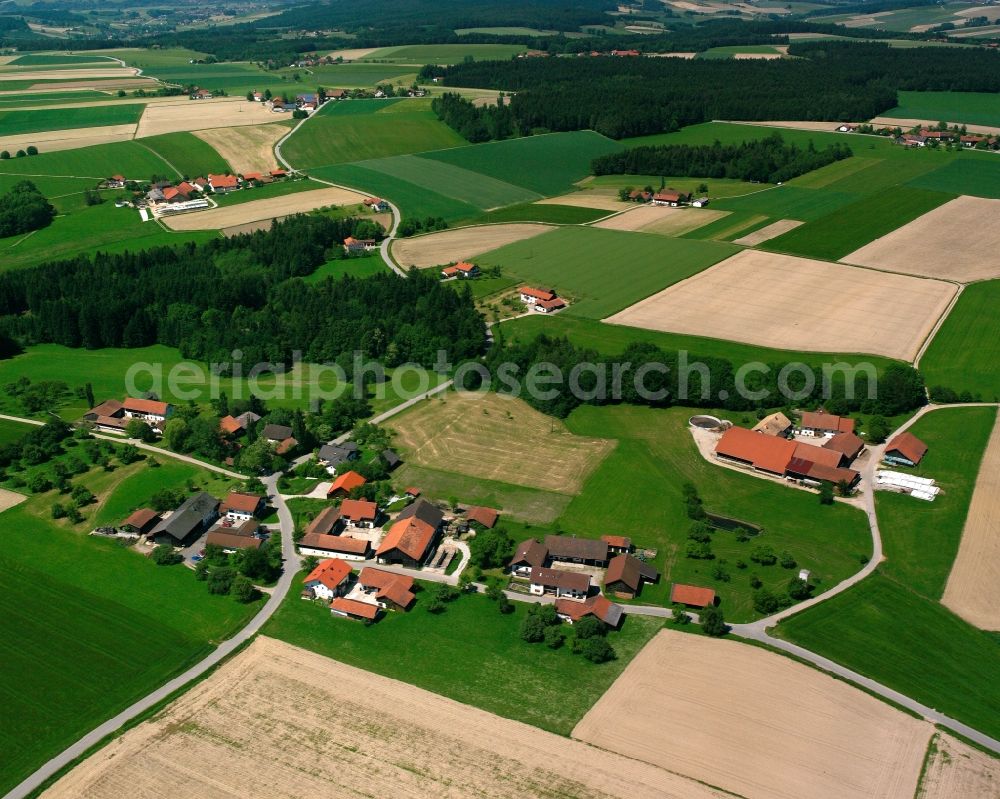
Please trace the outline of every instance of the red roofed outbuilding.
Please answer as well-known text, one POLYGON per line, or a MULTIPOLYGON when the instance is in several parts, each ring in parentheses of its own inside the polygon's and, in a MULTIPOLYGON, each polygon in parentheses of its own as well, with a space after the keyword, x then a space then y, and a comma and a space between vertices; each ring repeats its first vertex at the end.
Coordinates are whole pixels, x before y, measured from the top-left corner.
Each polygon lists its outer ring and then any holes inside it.
POLYGON ((678 583, 674 583, 671 589, 671 602, 677 604, 681 604, 693 607, 706 607, 714 605, 716 596, 713 589, 678 583))

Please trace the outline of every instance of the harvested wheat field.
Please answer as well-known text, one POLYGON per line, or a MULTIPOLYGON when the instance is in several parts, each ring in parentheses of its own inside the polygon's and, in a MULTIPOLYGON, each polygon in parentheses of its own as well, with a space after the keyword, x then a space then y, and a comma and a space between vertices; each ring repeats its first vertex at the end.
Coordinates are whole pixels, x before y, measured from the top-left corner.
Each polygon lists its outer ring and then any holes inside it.
POLYGON ((604 321, 641 328, 717 338, 770 347, 803 351, 868 353, 911 361, 958 289, 953 284, 754 250, 745 250, 608 318, 604 321))
POLYGON ((58 151, 129 140, 133 138, 136 126, 132 123, 123 125, 105 126, 20 134, 8 137, 0 136, 0 149, 13 151, 34 145, 44 152, 58 151))
POLYGON ((748 246, 756 246, 762 243, 785 233, 803 224, 803 222, 795 220, 785 219, 773 223, 744 236, 733 240, 733 243, 748 246))
POLYGON ((175 230, 213 230, 305 212, 325 206, 355 204, 360 203, 364 196, 349 190, 333 187, 299 192, 282 196, 257 200, 169 217, 161 218, 167 226, 175 230))
POLYGON ((577 191, 559 196, 536 201, 535 205, 555 205, 570 206, 600 210, 606 210, 610 212, 628 210, 634 207, 634 203, 618 201, 610 190, 605 193, 589 190, 577 191))
POLYGON ((974 492, 965 523, 959 549, 943 594, 942 603, 958 615, 974 625, 987 630, 1000 630, 1000 419, 995 426, 979 470, 974 492))
POLYGON ((341 49, 329 52, 327 55, 334 59, 338 57, 343 58, 346 62, 363 58, 382 48, 354 48, 352 49, 341 49))
POLYGON ((579 494, 585 479, 613 448, 614 442, 606 439, 588 438, 571 434, 562 423, 535 410, 520 400, 490 392, 482 395, 447 393, 446 399, 424 402, 387 424, 396 432, 396 442, 409 456, 410 463, 478 478, 571 494, 579 494))
POLYGON ((844 257, 843 262, 899 272, 964 282, 1000 277, 1000 226, 995 221, 1000 218, 1000 200, 961 196, 926 213, 905 225, 844 257))
POLYGON ((194 101, 184 98, 176 103, 149 104, 139 122, 136 138, 175 132, 271 123, 287 119, 287 115, 273 113, 261 103, 249 102, 242 98, 217 98, 194 101))
POLYGON ((287 125, 251 125, 244 126, 215 128, 197 131, 194 134, 208 143, 239 173, 258 171, 266 174, 279 166, 274 153, 274 144, 289 132, 287 125))
POLYGON ((461 260, 466 260, 506 245, 540 235, 554 228, 550 225, 530 223, 482 225, 443 231, 421 236, 394 240, 391 252, 396 262, 405 268, 412 266, 420 268, 451 264, 461 260))
POLYGON ((925 769, 915 799, 955 799, 1000 797, 1000 760, 980 750, 974 748, 946 734, 937 733, 932 739, 925 769))
POLYGON ((574 729, 573 738, 684 774, 752 799, 912 799, 933 725, 909 716, 851 686, 791 660, 746 644, 665 630, 657 634, 574 729))
POLYGON ((5 489, 0 489, 0 512, 5 511, 19 504, 27 499, 25 495, 5 489))
POLYGON ((389 796, 410 799, 429 797, 528 797, 724 799, 722 793, 664 770, 543 731, 262 636, 247 649, 150 720, 134 728, 84 761, 42 795, 51 799, 120 799, 236 797, 275 799, 307 797, 389 796))
POLYGON ((611 218, 596 222, 591 226, 616 230, 644 232, 672 236, 678 236, 696 229, 725 216, 731 212, 696 208, 677 208, 643 205, 611 218))

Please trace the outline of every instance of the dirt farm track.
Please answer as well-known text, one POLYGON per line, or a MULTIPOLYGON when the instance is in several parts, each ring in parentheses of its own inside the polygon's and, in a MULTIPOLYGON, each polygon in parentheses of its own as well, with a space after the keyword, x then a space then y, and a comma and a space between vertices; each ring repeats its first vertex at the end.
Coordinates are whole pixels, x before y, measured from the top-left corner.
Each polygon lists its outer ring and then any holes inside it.
POLYGON ((604 321, 636 327, 738 341, 750 344, 802 351, 868 353, 911 361, 958 289, 954 284, 747 249, 698 274, 613 315, 604 321))
POLYGON ((593 799, 600 797, 676 799, 724 799, 723 793, 670 772, 473 708, 412 686, 352 667, 262 636, 248 648, 149 721, 144 722, 84 761, 42 795, 51 799, 192 799, 392 796, 404 799, 487 797, 593 799))
POLYGON ((1000 630, 1000 419, 995 425, 981 464, 963 532, 960 547, 942 597, 942 603, 975 626, 988 630, 1000 630))
POLYGON ((750 645, 666 630, 657 634, 574 729, 572 737, 708 782, 732 793, 756 799, 913 799, 932 726, 894 709, 863 692, 801 664, 750 645))

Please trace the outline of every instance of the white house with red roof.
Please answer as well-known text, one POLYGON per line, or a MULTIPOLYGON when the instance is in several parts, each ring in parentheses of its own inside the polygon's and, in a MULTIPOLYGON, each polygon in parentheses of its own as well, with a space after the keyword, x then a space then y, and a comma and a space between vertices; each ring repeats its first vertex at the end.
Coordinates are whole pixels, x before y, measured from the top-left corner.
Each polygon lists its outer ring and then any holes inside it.
POLYGON ((214 193, 227 193, 241 189, 240 181, 238 177, 234 175, 218 175, 208 174, 208 183, 214 193))
POLYGON ((328 559, 320 562, 305 579, 303 594, 304 598, 320 598, 328 601, 345 594, 352 575, 351 566, 339 559, 328 559))
POLYGON ((443 269, 441 273, 443 278, 457 278, 464 279, 477 277, 480 273, 480 269, 477 265, 463 261, 447 267, 443 269))
POLYGON ((167 403, 156 400, 133 398, 129 397, 123 401, 122 408, 126 419, 139 419, 154 424, 162 424, 172 414, 173 406, 167 403))

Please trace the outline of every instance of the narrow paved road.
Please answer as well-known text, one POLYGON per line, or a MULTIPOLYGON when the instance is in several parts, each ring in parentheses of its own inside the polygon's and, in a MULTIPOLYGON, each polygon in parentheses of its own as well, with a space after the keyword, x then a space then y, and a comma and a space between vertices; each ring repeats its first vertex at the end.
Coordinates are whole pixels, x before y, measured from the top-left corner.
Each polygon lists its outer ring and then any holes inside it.
POLYGON ((264 479, 270 501, 277 509, 282 539, 284 566, 282 574, 260 611, 241 629, 198 663, 97 727, 47 762, 8 793, 4 799, 21 799, 36 789, 45 781, 130 721, 165 699, 218 664, 257 633, 278 608, 288 592, 300 567, 300 560, 294 546, 293 535, 294 528, 291 513, 277 490, 277 474, 264 479))

